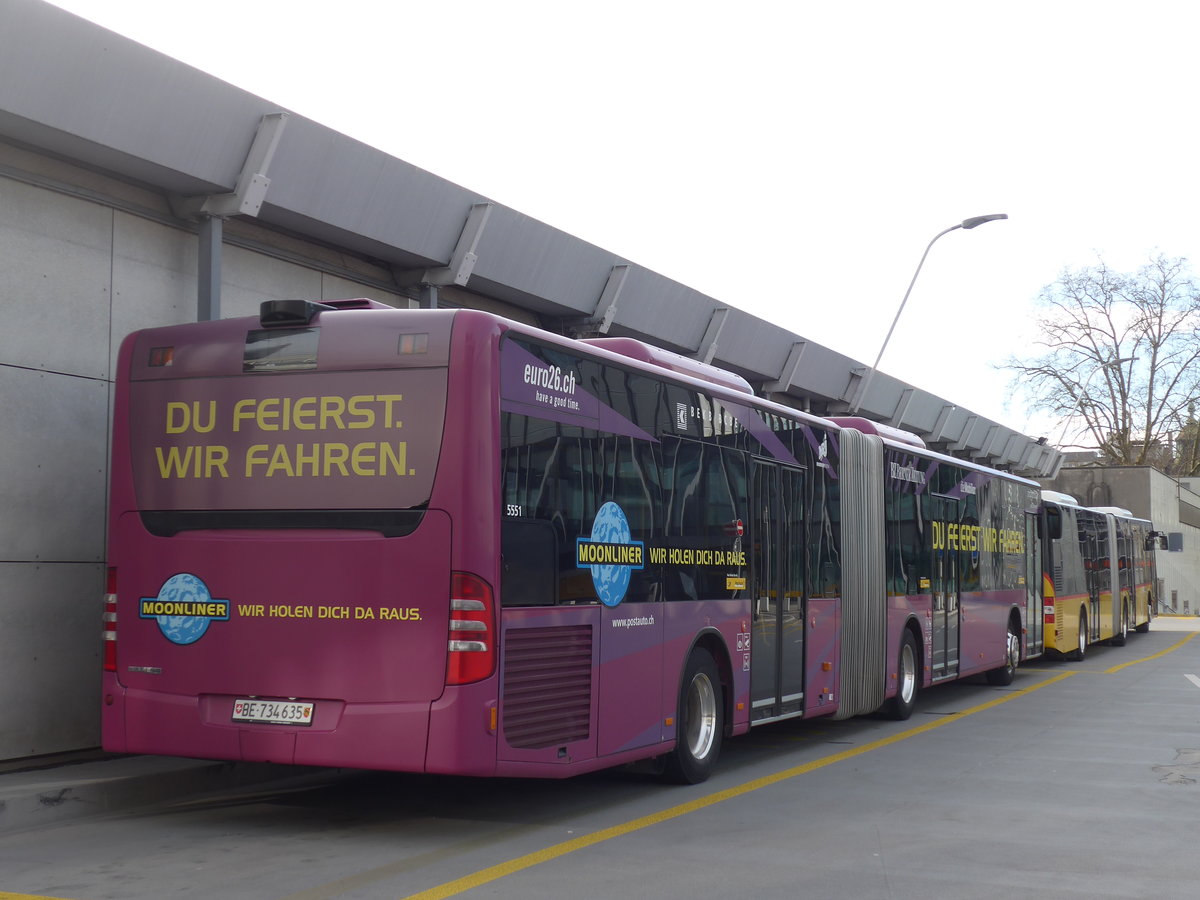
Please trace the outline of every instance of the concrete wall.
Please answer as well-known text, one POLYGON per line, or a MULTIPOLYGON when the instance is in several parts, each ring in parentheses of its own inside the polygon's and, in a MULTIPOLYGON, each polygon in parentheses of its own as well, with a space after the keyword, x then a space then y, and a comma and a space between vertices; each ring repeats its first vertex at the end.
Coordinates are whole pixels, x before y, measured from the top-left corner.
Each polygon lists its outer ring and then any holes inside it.
POLYGON ((1161 589, 1156 592, 1161 611, 1200 615, 1200 587, 1194 575, 1200 569, 1200 528, 1184 522, 1181 517, 1181 506, 1186 515, 1189 507, 1200 508, 1200 497, 1185 485, 1149 467, 1119 467, 1115 468, 1082 467, 1062 469, 1055 480, 1042 482, 1045 487, 1072 495, 1084 506, 1122 506, 1140 517, 1149 519, 1158 531, 1181 535, 1182 549, 1177 551, 1156 550, 1156 562, 1161 589))
POLYGON ((1200 569, 1200 528, 1182 521, 1180 502, 1194 508, 1200 507, 1200 497, 1187 487, 1155 471, 1151 484, 1156 527, 1161 531, 1181 535, 1182 549, 1174 552, 1161 550, 1157 551, 1158 574, 1164 585, 1162 600, 1175 612, 1200 615, 1200 583, 1197 583, 1196 574, 1200 569))
MULTIPOLYGON (((112 373, 120 341, 131 329, 196 319, 197 235, 171 217, 163 196, 9 145, 0 144, 0 668, 0 760, 94 747, 99 743, 98 722, 101 601, 104 588, 105 522, 112 373)), ((320 299, 367 296, 399 306, 410 300, 384 288, 391 273, 336 250, 270 232, 249 222, 228 223, 222 284, 223 315, 253 314, 263 299, 293 297, 320 299)))

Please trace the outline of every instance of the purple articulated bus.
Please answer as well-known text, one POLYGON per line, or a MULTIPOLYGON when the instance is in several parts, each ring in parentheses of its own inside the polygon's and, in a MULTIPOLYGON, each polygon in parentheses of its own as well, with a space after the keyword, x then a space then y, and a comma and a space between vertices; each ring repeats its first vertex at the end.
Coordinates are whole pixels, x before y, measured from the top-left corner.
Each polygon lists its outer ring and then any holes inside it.
POLYGON ((927 451, 916 438, 856 419, 824 420, 757 398, 741 377, 628 339, 570 340, 475 310, 397 310, 358 301, 268 301, 259 316, 138 331, 122 344, 115 404, 103 695, 103 744, 111 751, 467 775, 561 777, 647 759, 675 781, 698 782, 710 775, 725 738, 778 719, 886 711, 906 718, 920 688, 977 673, 1007 684, 1021 660, 1041 653, 1035 483, 927 451))

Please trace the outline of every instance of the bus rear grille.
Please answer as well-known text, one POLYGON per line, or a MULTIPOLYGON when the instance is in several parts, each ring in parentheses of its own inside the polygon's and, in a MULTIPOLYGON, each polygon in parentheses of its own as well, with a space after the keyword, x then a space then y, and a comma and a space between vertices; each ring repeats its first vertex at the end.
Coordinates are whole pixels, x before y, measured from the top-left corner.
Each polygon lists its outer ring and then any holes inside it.
POLYGON ((538 749, 586 739, 590 736, 592 681, 592 627, 587 625, 509 630, 505 633, 503 707, 504 737, 511 747, 524 749, 538 749))

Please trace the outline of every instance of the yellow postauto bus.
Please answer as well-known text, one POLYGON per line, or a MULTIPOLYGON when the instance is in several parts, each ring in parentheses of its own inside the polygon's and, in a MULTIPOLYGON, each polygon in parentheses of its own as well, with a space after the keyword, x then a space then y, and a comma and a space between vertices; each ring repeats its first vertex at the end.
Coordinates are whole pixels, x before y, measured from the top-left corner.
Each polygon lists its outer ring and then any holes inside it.
POLYGON ((1113 507, 1081 507, 1074 497, 1059 492, 1043 491, 1040 512, 1046 653, 1082 661, 1090 645, 1102 642, 1123 646, 1130 631, 1147 632, 1155 612, 1156 569, 1154 551, 1161 537, 1149 521, 1134 516, 1129 510, 1113 507))

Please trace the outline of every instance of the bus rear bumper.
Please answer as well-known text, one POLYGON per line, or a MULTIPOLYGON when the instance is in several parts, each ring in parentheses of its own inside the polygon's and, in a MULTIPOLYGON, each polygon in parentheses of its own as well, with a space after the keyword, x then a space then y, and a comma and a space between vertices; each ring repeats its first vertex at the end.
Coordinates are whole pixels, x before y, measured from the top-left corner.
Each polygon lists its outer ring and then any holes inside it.
POLYGON ((118 687, 106 683, 102 719, 102 745, 108 751, 213 759, 416 772, 424 772, 431 703, 425 702, 351 703, 315 700, 317 712, 312 725, 302 726, 231 722, 232 696, 205 695, 200 697, 118 687))

